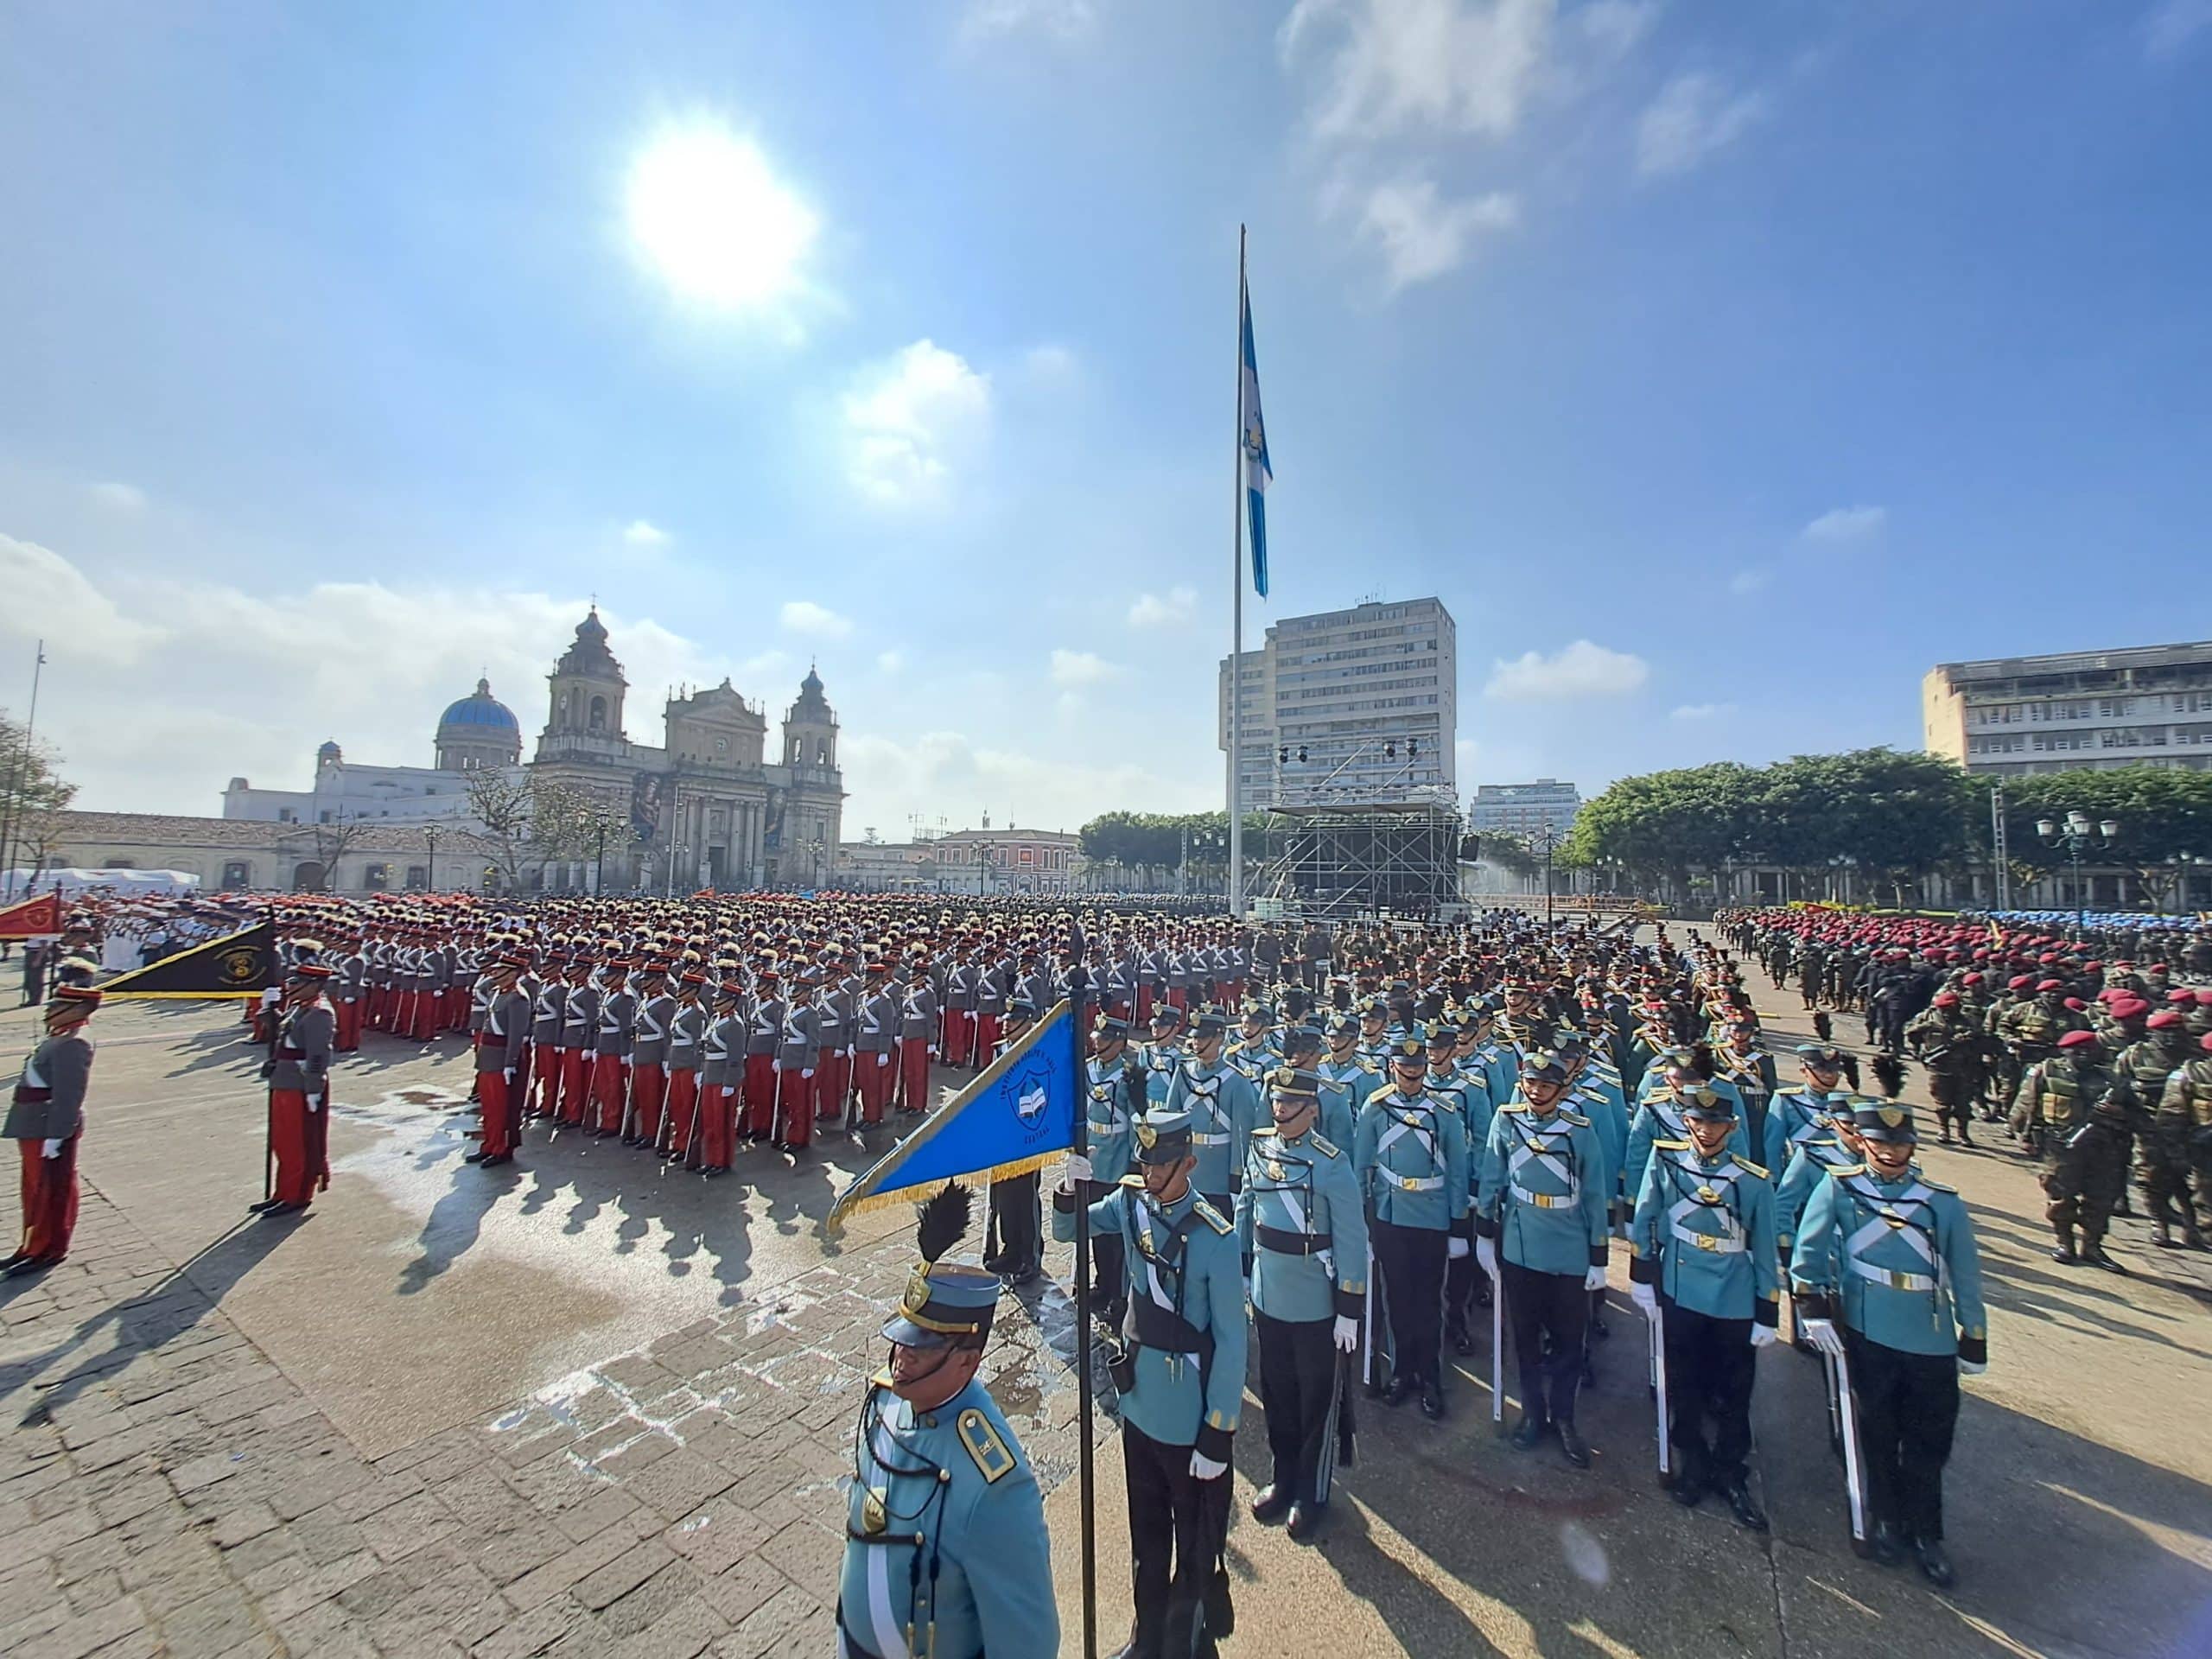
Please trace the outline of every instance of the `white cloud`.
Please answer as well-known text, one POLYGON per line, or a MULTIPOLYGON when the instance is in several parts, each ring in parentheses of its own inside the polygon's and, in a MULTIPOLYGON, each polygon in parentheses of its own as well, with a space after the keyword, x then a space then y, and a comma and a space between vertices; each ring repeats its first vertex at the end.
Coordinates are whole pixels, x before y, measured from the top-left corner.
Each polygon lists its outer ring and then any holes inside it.
POLYGON ((1636 655, 1612 651, 1584 639, 1574 641, 1548 658, 1533 650, 1513 660, 1497 659, 1484 695, 1506 701, 1543 701, 1621 696, 1639 690, 1649 679, 1649 664, 1636 655))
POLYGON ((1025 353, 1021 362, 1025 375, 1032 381, 1043 384, 1053 384, 1064 382, 1077 374, 1080 369, 1078 359, 1071 348, 1055 343, 1046 343, 1033 347, 1025 353))
POLYGON ((1095 0, 969 0, 962 21, 962 34, 971 40, 1027 32, 1039 33, 1064 42, 1078 40, 1090 32, 1097 22, 1095 0))
POLYGON ((853 626, 849 618, 810 601, 789 601, 780 607, 779 624, 787 632, 817 639, 842 639, 850 636, 853 626))
POLYGON ((1050 671, 1053 683, 1064 687, 1079 687, 1101 683, 1120 676, 1122 669, 1091 652, 1056 649, 1052 652, 1050 671))
POLYGON ((654 136, 632 162, 626 188, 626 222, 635 250, 679 298, 710 310, 768 320, 795 338, 801 333, 797 309, 813 292, 806 263, 822 228, 817 214, 774 171, 756 143, 713 119, 668 127, 654 136))
POLYGON ((1831 509, 1808 523, 1800 533, 1804 540, 1827 543, 1847 543, 1864 539, 1878 535, 1886 527, 1886 510, 1875 505, 1831 509))
POLYGON ((2199 35, 2212 27, 2212 0, 2165 0, 2151 12, 2143 24, 2145 54, 2155 60, 2169 58, 2181 52, 2199 35))
POLYGON ((1144 628, 1180 627, 1193 619, 1198 596, 1193 588, 1178 584, 1164 596, 1147 592, 1141 594, 1130 607, 1128 620, 1131 626, 1144 628))
POLYGON ((1656 0, 1590 0, 1573 12, 1572 21, 1584 39, 1602 52, 1614 58, 1623 57, 1643 40, 1656 20, 1660 8, 1656 0))
POLYGON ((1687 172, 1736 140, 1767 111, 1767 98, 1758 92, 1734 92, 1717 77, 1701 71, 1678 74, 1662 88, 1639 121, 1637 137, 1637 170, 1649 177, 1687 172))
POLYGON ((1417 131, 1501 136, 1514 130, 1532 93, 1542 61, 1555 0, 1298 0, 1280 31, 1279 44, 1286 65, 1294 64, 1309 47, 1323 59, 1308 124, 1322 138, 1377 139, 1417 131))
MULTIPOLYGON (((1199 810, 1219 802, 1219 764, 1198 766, 1188 777, 1165 774, 1130 759, 1094 765, 988 746, 961 732, 938 730, 904 738, 853 734, 849 722, 840 748, 849 798, 845 822, 903 824, 916 812, 934 822, 942 815, 956 826, 976 823, 988 809, 994 824, 1074 830, 1099 812, 1133 806, 1166 811, 1199 810)), ((1088 755, 1096 750, 1064 746, 1061 753, 1088 755)))
POLYGON ((1670 719, 1688 721, 1703 721, 1733 715, 1738 707, 1734 702, 1707 702, 1677 706, 1670 711, 1670 719))
POLYGON ((1740 596, 1748 595, 1757 592, 1767 586, 1770 579, 1770 573, 1763 569, 1747 568, 1737 572, 1728 582, 1728 589, 1732 594, 1740 596))
POLYGON ((887 677, 895 676, 904 669, 906 658, 903 652, 895 649, 885 651, 878 654, 875 663, 879 672, 887 677))
POLYGON ((1519 218, 1516 198, 1501 191, 1457 201, 1441 200, 1434 182, 1424 178, 1408 178, 1377 185, 1368 193, 1360 222, 1361 232, 1378 245, 1385 261, 1389 291, 1444 275, 1465 262, 1477 235, 1512 228, 1519 218))
POLYGON ((91 493, 100 505, 116 512, 136 514, 147 506, 147 498, 143 491, 133 485, 118 481, 106 481, 92 486, 91 493))
POLYGON ((657 546, 664 544, 670 539, 667 533, 646 519, 639 518, 632 522, 623 531, 623 538, 626 543, 636 546, 657 546))
POLYGON ((978 454, 988 435, 992 400, 989 378, 972 369, 963 359, 924 338, 861 372, 842 401, 849 480, 862 497, 879 505, 901 509, 939 505, 946 499, 960 467, 978 454))
POLYGON ((0 594, 7 594, 7 603, 0 607, 0 632, 30 643, 43 637, 54 660, 73 657, 111 665, 131 664, 168 632, 156 621, 140 621, 124 614, 110 594, 87 579, 73 563, 41 545, 0 534, 0 594))

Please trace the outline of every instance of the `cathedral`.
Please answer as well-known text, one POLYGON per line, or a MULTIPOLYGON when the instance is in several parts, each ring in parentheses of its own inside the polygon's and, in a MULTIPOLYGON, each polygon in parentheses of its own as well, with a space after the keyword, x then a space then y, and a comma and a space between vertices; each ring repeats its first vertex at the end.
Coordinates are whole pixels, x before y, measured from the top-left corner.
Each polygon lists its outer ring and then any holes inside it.
POLYGON ((625 721, 627 680, 594 606, 548 677, 547 719, 527 761, 519 721, 484 681, 445 709, 434 734, 434 767, 376 766, 348 762, 334 741, 317 749, 314 785, 305 791, 257 789, 237 777, 225 791, 223 817, 313 827, 351 823, 477 829, 469 802, 473 773, 509 772, 574 788, 598 803, 607 831, 586 857, 553 861, 531 871, 530 886, 550 892, 588 890, 598 879, 607 892, 812 887, 828 883, 837 855, 844 794, 837 757, 838 727, 818 674, 810 668, 781 721, 781 741, 771 755, 767 715, 724 681, 667 700, 658 747, 631 741, 625 721))

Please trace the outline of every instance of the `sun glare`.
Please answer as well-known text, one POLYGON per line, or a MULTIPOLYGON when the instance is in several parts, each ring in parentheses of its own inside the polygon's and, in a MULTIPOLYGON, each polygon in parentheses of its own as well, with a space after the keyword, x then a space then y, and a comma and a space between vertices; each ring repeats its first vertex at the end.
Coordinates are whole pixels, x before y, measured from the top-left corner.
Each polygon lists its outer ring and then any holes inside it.
POLYGON ((760 308, 794 296, 804 287, 802 264, 819 230, 818 219, 804 202, 778 181, 755 144, 717 125, 703 124, 671 131, 654 141, 633 162, 627 185, 627 217, 631 236, 674 291, 688 299, 732 311, 760 308))

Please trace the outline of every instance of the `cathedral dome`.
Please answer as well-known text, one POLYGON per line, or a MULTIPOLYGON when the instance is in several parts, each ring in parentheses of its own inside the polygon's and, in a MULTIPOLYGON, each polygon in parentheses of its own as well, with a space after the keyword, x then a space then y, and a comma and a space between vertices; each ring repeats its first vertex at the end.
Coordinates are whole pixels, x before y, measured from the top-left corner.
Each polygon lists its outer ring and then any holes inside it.
POLYGON ((441 730, 454 727, 481 727, 499 728, 519 734, 518 722, 512 711, 491 695, 487 680, 480 678, 473 695, 449 704, 440 720, 441 730))

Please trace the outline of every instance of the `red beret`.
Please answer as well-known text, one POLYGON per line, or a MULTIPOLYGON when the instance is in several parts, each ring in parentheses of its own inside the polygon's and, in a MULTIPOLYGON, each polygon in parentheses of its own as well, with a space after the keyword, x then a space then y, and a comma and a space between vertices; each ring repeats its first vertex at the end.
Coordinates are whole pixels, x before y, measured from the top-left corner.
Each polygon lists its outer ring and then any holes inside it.
POLYGON ((2075 1048, 2094 1044, 2097 1039, 2094 1033, 2084 1030, 2075 1030, 2064 1033, 2058 1040, 2057 1046, 2062 1049, 2075 1048))
POLYGON ((2182 1027, 2183 1016, 2171 1010, 2163 1010, 2151 1015, 2146 1023, 2147 1027, 2152 1029, 2166 1029, 2182 1027))

